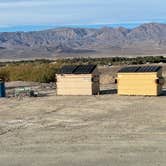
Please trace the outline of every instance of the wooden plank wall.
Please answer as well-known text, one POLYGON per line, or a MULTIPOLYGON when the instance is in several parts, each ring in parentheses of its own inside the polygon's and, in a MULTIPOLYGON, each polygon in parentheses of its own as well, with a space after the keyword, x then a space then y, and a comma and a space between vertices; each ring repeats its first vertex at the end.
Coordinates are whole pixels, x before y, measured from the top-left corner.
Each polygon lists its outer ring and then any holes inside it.
POLYGON ((90 74, 83 74, 77 75, 69 74, 65 74, 63 75, 57 75, 57 95, 92 95, 92 75, 90 74))
POLYGON ((161 93, 162 85, 160 85, 156 83, 156 79, 158 79, 158 76, 161 76, 161 72, 157 73, 155 72, 153 73, 118 73, 118 94, 121 95, 144 95, 155 96, 160 94, 161 93))

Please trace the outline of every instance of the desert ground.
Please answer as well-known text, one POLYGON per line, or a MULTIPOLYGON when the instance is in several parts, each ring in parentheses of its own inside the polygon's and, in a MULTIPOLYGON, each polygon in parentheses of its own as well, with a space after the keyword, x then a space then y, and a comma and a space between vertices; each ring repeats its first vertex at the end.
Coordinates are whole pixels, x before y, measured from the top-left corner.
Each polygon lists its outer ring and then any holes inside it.
MULTIPOLYGON (((110 82, 116 73, 117 67, 112 72, 112 74, 108 73, 108 69, 102 69, 103 75, 101 78, 102 82, 101 87, 101 95, 97 96, 56 96, 55 89, 51 88, 40 89, 40 85, 34 82, 33 87, 39 88, 41 95, 40 97, 32 98, 26 97, 22 99, 11 97, 4 99, 0 99, 0 166, 166 166, 166 92, 164 87, 162 96, 158 97, 130 96, 118 96, 116 93, 116 86, 110 82), (108 80, 104 77, 109 75, 113 76, 108 80)), ((20 82, 6 83, 8 93, 11 93, 14 88, 20 85, 27 86, 33 84, 20 82)))

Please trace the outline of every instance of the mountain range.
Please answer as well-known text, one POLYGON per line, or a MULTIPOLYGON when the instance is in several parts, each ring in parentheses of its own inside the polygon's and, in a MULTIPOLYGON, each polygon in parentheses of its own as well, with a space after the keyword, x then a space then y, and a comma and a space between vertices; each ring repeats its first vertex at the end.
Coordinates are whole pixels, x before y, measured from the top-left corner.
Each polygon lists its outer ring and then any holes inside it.
POLYGON ((96 56, 94 55, 103 56, 114 56, 118 55, 125 56, 150 55, 156 55, 161 54, 161 55, 166 53, 166 24, 151 23, 147 24, 143 24, 138 27, 132 29, 128 29, 123 27, 113 28, 104 27, 99 29, 79 28, 59 28, 46 30, 42 31, 28 32, 0 32, 0 59, 18 59, 23 58, 27 59, 32 58, 45 58, 66 57, 89 56, 96 56))

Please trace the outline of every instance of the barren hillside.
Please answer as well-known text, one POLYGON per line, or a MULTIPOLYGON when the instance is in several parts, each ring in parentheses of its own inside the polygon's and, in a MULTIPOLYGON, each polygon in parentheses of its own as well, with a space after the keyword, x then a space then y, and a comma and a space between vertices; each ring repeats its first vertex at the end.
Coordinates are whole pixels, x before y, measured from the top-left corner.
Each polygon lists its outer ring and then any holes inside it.
POLYGON ((127 29, 122 27, 116 28, 107 28, 107 27, 99 29, 67 28, 60 28, 47 30, 43 31, 33 32, 8 32, 0 33, 0 59, 10 58, 14 59, 23 58, 41 58, 48 57, 50 58, 58 56, 63 57, 69 56, 92 55, 130 55, 165 54, 166 50, 166 24, 149 23, 151 24, 144 24, 136 28, 132 29, 127 29))

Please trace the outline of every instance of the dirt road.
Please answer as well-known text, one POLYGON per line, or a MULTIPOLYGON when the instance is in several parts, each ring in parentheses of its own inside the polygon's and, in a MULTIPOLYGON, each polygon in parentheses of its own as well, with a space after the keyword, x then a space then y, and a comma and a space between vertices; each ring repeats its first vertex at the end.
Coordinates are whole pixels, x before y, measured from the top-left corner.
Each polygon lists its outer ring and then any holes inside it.
POLYGON ((72 97, 56 96, 53 90, 46 96, 38 98, 26 98, 21 101, 12 98, 0 100, 0 166, 166 166, 166 96, 156 97, 136 97, 118 96, 115 94, 96 96, 80 96, 72 97))

